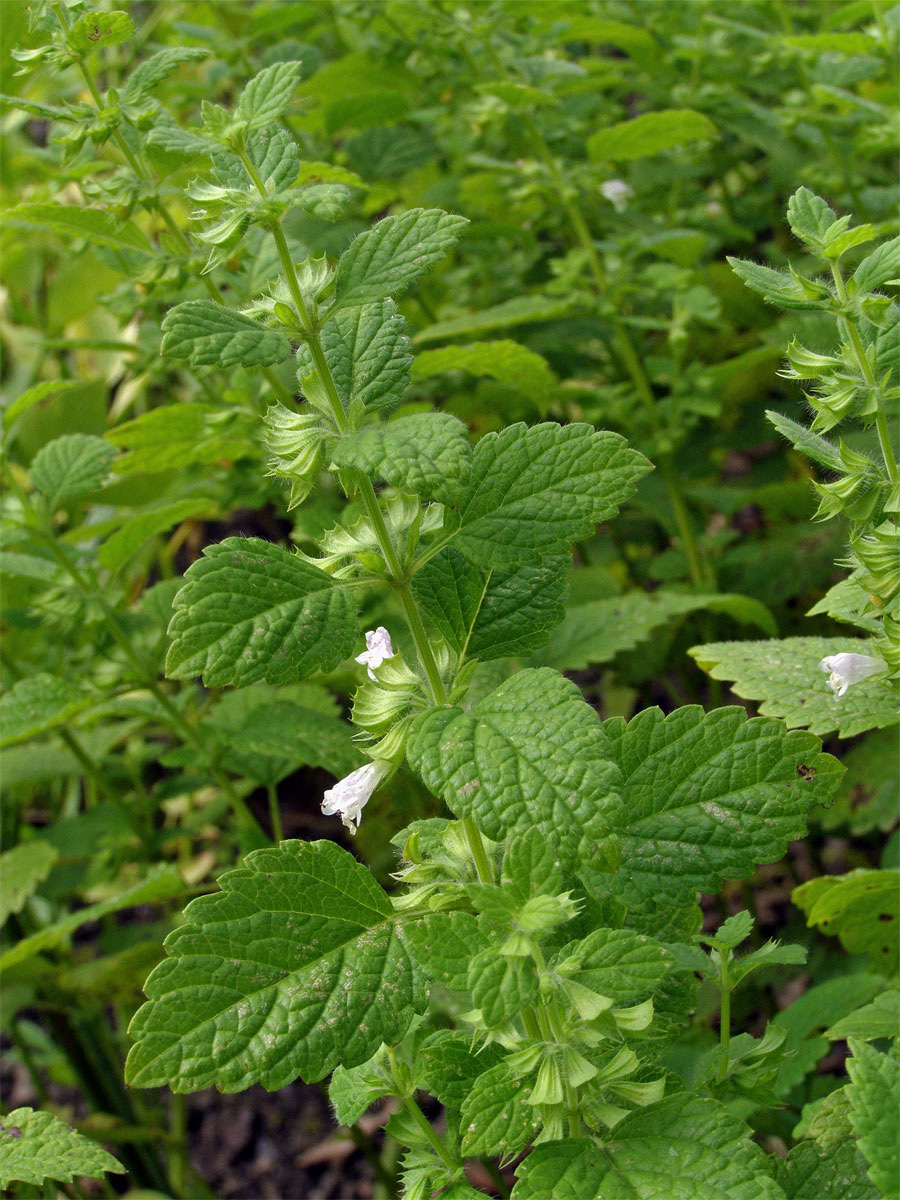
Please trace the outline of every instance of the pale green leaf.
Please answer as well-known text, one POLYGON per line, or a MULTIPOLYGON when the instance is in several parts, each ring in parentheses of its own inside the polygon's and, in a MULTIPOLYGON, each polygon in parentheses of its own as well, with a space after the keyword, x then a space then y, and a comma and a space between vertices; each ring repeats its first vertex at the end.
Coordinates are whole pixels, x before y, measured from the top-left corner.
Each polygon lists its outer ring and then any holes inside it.
POLYGON ((403 119, 409 111, 410 102, 402 92, 392 90, 361 91, 358 95, 339 97, 325 107, 325 123, 328 134, 332 136, 345 128, 362 129, 391 124, 403 119))
POLYGON ((871 644, 858 638, 795 637, 775 641, 715 643, 694 647, 688 652, 712 678, 730 681, 735 695, 760 702, 760 714, 781 718, 791 727, 806 727, 821 736, 836 730, 844 739, 870 729, 896 725, 898 718, 898 698, 874 676, 855 683, 839 701, 827 683, 827 675, 819 666, 821 659, 845 652, 865 653, 871 644))
POLYGON ((290 358, 291 346, 285 334, 211 300, 190 300, 176 306, 168 311, 162 322, 163 339, 161 349, 163 356, 186 360, 195 366, 209 365, 225 369, 235 366, 270 366, 290 358))
POLYGON ((232 683, 241 686, 263 679, 271 683, 286 683, 306 677, 317 670, 333 670, 355 647, 358 629, 352 594, 335 583, 333 578, 289 551, 259 539, 231 538, 206 548, 204 556, 186 571, 185 583, 175 598, 166 668, 170 678, 189 678, 200 674, 209 687, 232 683))
POLYGON ((338 310, 401 294, 443 256, 454 245, 467 222, 465 218, 436 209, 417 208, 387 217, 369 230, 359 235, 340 259, 335 279, 336 302, 329 316, 338 310))
POLYGON ((794 235, 816 251, 821 252, 825 244, 825 235, 837 219, 836 214, 824 200, 806 187, 801 187, 790 197, 787 208, 787 219, 794 235))
POLYGON ((0 746, 7 746, 35 737, 60 725, 93 702, 89 696, 67 681, 44 672, 16 682, 0 698, 0 746))
POLYGON ((448 371, 460 370, 476 376, 486 376, 512 386, 538 400, 543 399, 556 386, 556 379, 546 360, 540 355, 514 341, 501 340, 490 342, 480 342, 467 345, 453 345, 419 353, 413 361, 412 374, 416 379, 433 377, 448 371))
POLYGON ((172 46, 163 48, 140 62, 130 74, 121 94, 123 103, 133 103, 141 99, 152 91, 182 64, 205 58, 210 51, 200 47, 180 46, 172 46))
POLYGON ((31 554, 0 550, 0 578, 9 579, 14 577, 31 579, 42 582, 50 582, 56 579, 60 569, 55 560, 51 560, 31 554))
POLYGON ((236 120, 246 122, 248 130, 262 129, 278 120, 289 105, 299 81, 301 66, 299 61, 276 62, 259 72, 244 88, 239 98, 235 113, 236 120))
POLYGON ((815 462, 833 471, 843 471, 843 464, 837 447, 827 440, 806 427, 775 411, 767 410, 765 415, 778 432, 784 437, 798 450, 804 453, 815 462))
POLYGON ((597 430, 585 424, 558 425, 546 422, 529 428, 520 422, 482 438, 476 446, 471 476, 459 503, 459 525, 454 545, 473 561, 484 567, 513 566, 565 550, 566 543, 591 535, 596 524, 615 515, 620 505, 632 494, 639 479, 651 468, 646 459, 616 434, 597 430))
POLYGON ((665 895, 673 902, 690 900, 697 891, 718 892, 723 878, 750 877, 757 864, 780 860, 789 842, 804 835, 809 809, 831 796, 843 771, 838 762, 822 752, 818 738, 801 731, 788 732, 780 722, 763 718, 748 719, 743 709, 728 706, 705 714, 699 706, 686 706, 666 716, 658 709, 646 709, 627 724, 618 718, 603 723, 610 758, 620 765, 624 778, 620 824, 621 864, 616 886, 665 895))
POLYGON ((783 1194, 770 1176, 765 1154, 752 1140, 747 1125, 731 1116, 723 1106, 710 1099, 678 1094, 629 1114, 605 1137, 602 1149, 589 1139, 557 1141, 537 1146, 519 1168, 519 1176, 511 1200, 638 1200, 772 1200, 783 1200, 783 1194))
POLYGON ((475 334, 479 335, 520 325, 557 319, 566 316, 571 308, 571 301, 554 297, 538 295, 524 295, 479 311, 435 323, 416 333, 413 342, 417 345, 475 334))
POLYGON ((183 895, 186 888, 179 874, 168 866, 153 867, 145 879, 108 899, 75 911, 18 942, 0 956, 0 968, 5 970, 42 952, 55 947, 86 922, 99 920, 112 913, 125 909, 162 901, 183 895))
POLYGON ((487 1028, 494 1028, 508 1023, 523 1009, 532 1007, 538 999, 538 979, 532 959, 498 954, 493 947, 477 955, 470 961, 467 976, 467 990, 476 1009, 480 1011, 487 1028))
POLYGON ((505 1159, 511 1158, 524 1150, 540 1128, 540 1120, 536 1107, 527 1102, 532 1089, 528 1077, 516 1078, 505 1063, 501 1062, 485 1071, 475 1079, 471 1090, 463 1103, 461 1112, 462 1152, 466 1156, 498 1155, 505 1159))
POLYGON ((819 309, 823 299, 810 296, 798 280, 786 273, 752 262, 729 257, 727 260, 734 271, 749 288, 761 296, 769 303, 785 309, 802 311, 819 309))
POLYGON ((772 1025, 787 1031, 787 1039, 784 1046, 785 1054, 778 1068, 778 1077, 775 1089, 779 1096, 785 1096, 811 1072, 832 1048, 822 1031, 835 1022, 849 1015, 872 1000, 884 987, 884 981, 875 975, 858 972, 835 978, 813 986, 773 1018, 772 1025))
POLYGON ((860 262, 854 273, 853 277, 860 293, 866 293, 882 287, 890 281, 900 278, 900 237, 895 237, 879 246, 860 262))
POLYGON ((0 926, 4 923, 9 915, 20 911, 27 900, 49 873, 58 856, 58 850, 47 841, 35 839, 16 846, 0 855, 0 926))
POLYGON ((882 622, 875 613, 868 592, 852 575, 832 586, 821 600, 808 610, 807 615, 812 616, 824 613, 838 621, 851 624, 877 636, 882 630, 882 622))
POLYGON ((818 926, 823 933, 839 937, 843 946, 851 953, 868 953, 872 970, 888 976, 894 975, 898 968, 900 912, 900 870, 872 870, 861 868, 840 876, 827 875, 813 879, 793 890, 792 901, 806 914, 808 926, 818 926))
POLYGON ((10 226, 20 226, 58 233, 73 238, 84 238, 92 244, 110 246, 116 249, 151 254, 154 248, 144 234, 131 222, 115 218, 104 210, 49 203, 24 203, 7 210, 3 220, 10 226))
POLYGON ((35 405, 59 395, 64 395, 68 392, 76 392, 84 387, 84 383, 79 380, 53 380, 39 383, 17 396, 2 412, 3 422, 5 430, 9 430, 13 423, 27 411, 35 405))
POLYGON ((473 914, 464 912, 433 913, 407 927, 407 940, 410 951, 428 976, 454 991, 466 992, 469 964, 473 957, 488 947, 490 938, 473 914))
POLYGON ((844 1039, 851 1037, 867 1040, 886 1038, 900 1038, 900 990, 892 988, 877 996, 868 1004, 836 1022, 826 1031, 825 1036, 830 1040, 844 1039))
POLYGON ((456 815, 471 816, 486 835, 496 842, 536 826, 569 864, 579 857, 587 864, 595 859, 601 838, 620 817, 621 776, 609 758, 596 713, 587 705, 576 686, 549 669, 520 671, 480 703, 471 713, 454 708, 431 709, 413 722, 408 745, 409 762, 432 791, 443 797, 456 815))
POLYGON ((72 433, 58 437, 41 448, 32 460, 30 471, 32 483, 44 495, 51 510, 55 510, 62 502, 95 490, 106 481, 115 452, 103 438, 81 433, 72 433))
POLYGON ((134 33, 134 26, 127 12, 117 11, 115 12, 90 12, 79 18, 69 30, 67 40, 71 49, 81 56, 91 50, 118 45, 130 39, 134 33))
POLYGON ((343 436, 334 451, 333 460, 337 468, 353 468, 374 479, 388 483, 402 491, 414 493, 424 500, 434 499, 451 504, 465 483, 472 458, 472 450, 466 425, 449 413, 422 413, 401 418, 343 436))
POLYGON ((589 934, 587 938, 564 947, 558 955, 557 964, 573 959, 578 965, 578 972, 573 975, 581 983, 600 995, 608 997, 620 1006, 633 1005, 651 996, 671 972, 673 965, 672 955, 661 945, 647 936, 624 929, 601 929, 589 934))
MULTIPOLYGON (((391 299, 387 299, 337 312, 321 331, 322 348, 344 409, 348 410, 352 401, 359 401, 369 411, 390 409, 400 403, 409 383, 410 358, 406 322, 391 299)), ((297 351, 298 374, 301 384, 314 372, 314 364, 308 348, 304 343, 297 351)))
POLYGON ((223 409, 200 403, 180 403, 152 409, 133 420, 117 426, 106 434, 107 440, 127 451, 114 462, 117 475, 138 472, 152 473, 195 464, 229 463, 257 452, 253 438, 256 424, 250 413, 233 408, 223 409))
POLYGON ((23 1107, 11 1111, 0 1119, 0 1187, 5 1189, 15 1182, 41 1187, 46 1179, 70 1184, 79 1177, 102 1179, 105 1172, 124 1174, 125 1170, 115 1158, 95 1142, 72 1129, 52 1114, 23 1107))
POLYGON ((705 115, 690 109, 673 109, 646 113, 634 118, 614 124, 591 135, 587 142, 588 155, 593 162, 636 160, 677 148, 693 142, 711 140, 716 134, 716 128, 705 115))
POLYGON ((564 671, 612 661, 620 651, 632 649, 649 638, 661 625, 670 628, 679 618, 697 611, 724 612, 738 620, 761 625, 766 632, 775 633, 771 616, 765 606, 749 597, 716 594, 706 595, 660 591, 650 593, 636 591, 571 607, 549 645, 532 658, 533 665, 548 665, 564 671))
POLYGON ((328 1086, 328 1092, 338 1123, 345 1126, 351 1126, 361 1117, 368 1107, 387 1093, 389 1084, 383 1075, 373 1070, 372 1066, 368 1062, 349 1069, 337 1065, 328 1086))
POLYGON ((101 546, 97 556, 100 564, 111 570, 118 570, 148 541, 189 519, 205 515, 213 515, 215 505, 207 499, 200 497, 175 501, 140 513, 128 520, 110 537, 101 546))
POLYGON ((332 842, 286 842, 275 848, 256 851, 246 857, 244 866, 219 878, 221 893, 196 899, 186 909, 187 922, 166 939, 169 958, 157 967, 144 986, 149 998, 129 1027, 134 1041, 125 1072, 131 1086, 149 1087, 167 1084, 178 1092, 196 1091, 213 1084, 230 1093, 259 1082, 273 1091, 301 1078, 313 1083, 341 1064, 348 1068, 367 1061, 383 1042, 393 1046, 404 1036, 422 999, 392 904, 366 867, 332 842))
POLYGON ((886 1198, 900 1195, 900 1124, 896 1118, 900 1109, 900 1062, 894 1054, 882 1054, 864 1042, 850 1039, 849 1044, 852 1056, 845 1064, 852 1082, 846 1086, 850 1101, 851 1122, 859 1138, 859 1146, 868 1164, 868 1176, 886 1198))

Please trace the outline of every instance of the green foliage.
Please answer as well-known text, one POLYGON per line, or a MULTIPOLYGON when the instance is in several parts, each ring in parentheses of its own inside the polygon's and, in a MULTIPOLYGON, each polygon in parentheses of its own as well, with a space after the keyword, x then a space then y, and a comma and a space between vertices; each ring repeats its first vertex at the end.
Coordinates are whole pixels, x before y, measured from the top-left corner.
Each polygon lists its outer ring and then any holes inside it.
POLYGON ((68 1184, 78 1177, 102 1179, 105 1172, 124 1173, 119 1161, 91 1140, 67 1126, 55 1116, 28 1108, 17 1108, 4 1116, 0 1125, 0 1186, 7 1188, 14 1182, 42 1186, 47 1179, 68 1184))
POLYGON ((848 1061, 847 1067, 851 1082, 847 1087, 851 1123, 859 1139, 859 1146, 868 1164, 868 1176, 885 1197, 897 1193, 900 1188, 900 1135, 897 1128, 896 1115, 900 1101, 900 1063, 893 1053, 882 1054, 865 1043, 851 1038, 848 1043, 852 1056, 848 1061))
POLYGON ((163 322, 162 352, 176 358, 184 358, 193 365, 212 365, 222 368, 238 365, 247 366, 266 366, 283 361, 290 356, 290 345, 284 334, 276 329, 269 329, 260 323, 225 307, 205 300, 188 301, 170 310, 163 322))
POLYGON ((27 900, 49 873, 58 856, 58 851, 49 843, 40 839, 23 842, 0 855, 0 926, 4 923, 9 915, 20 911, 27 900))
POLYGON ((634 160, 668 151, 695 141, 708 140, 716 135, 716 129, 712 122, 700 112, 688 109, 673 109, 643 114, 630 120, 610 126, 591 135, 587 142, 588 154, 593 162, 634 160))
POLYGON ((44 496, 50 509, 56 509, 62 502, 95 490, 106 480, 114 452, 103 439, 83 434, 69 434, 51 441, 38 452, 31 464, 30 472, 33 484, 44 496))
POLYGON ((890 976, 897 975, 900 946, 897 935, 898 909, 897 901, 900 884, 900 870, 874 871, 861 869, 842 876, 824 876, 809 881, 795 890, 792 899, 806 914, 808 924, 838 938, 850 953, 869 953, 872 970, 890 976))

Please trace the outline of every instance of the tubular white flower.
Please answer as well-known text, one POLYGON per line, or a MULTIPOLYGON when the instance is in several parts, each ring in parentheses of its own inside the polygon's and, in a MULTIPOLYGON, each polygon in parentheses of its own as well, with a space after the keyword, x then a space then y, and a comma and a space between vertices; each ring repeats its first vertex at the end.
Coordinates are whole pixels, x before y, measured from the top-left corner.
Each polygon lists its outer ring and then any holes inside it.
POLYGON ((355 834, 361 822, 362 810, 380 783, 391 770, 391 764, 384 761, 373 761, 356 770, 341 780, 333 787, 325 791, 320 811, 325 815, 340 815, 343 824, 355 834))
POLYGON ((633 190, 625 181, 618 179, 610 179, 600 185, 600 194, 613 205, 617 212, 624 212, 628 201, 633 194, 633 190))
POLYGON ((375 630, 366 632, 365 636, 367 650, 355 658, 356 662, 367 666, 369 678, 373 681, 378 682, 373 670, 381 666, 384 661, 395 656, 389 633, 384 627, 379 627, 375 630))
POLYGON ((824 657, 819 664, 821 670, 829 674, 828 683, 838 700, 844 695, 850 686, 885 669, 886 665, 881 659, 860 654, 846 652, 835 655, 824 657))

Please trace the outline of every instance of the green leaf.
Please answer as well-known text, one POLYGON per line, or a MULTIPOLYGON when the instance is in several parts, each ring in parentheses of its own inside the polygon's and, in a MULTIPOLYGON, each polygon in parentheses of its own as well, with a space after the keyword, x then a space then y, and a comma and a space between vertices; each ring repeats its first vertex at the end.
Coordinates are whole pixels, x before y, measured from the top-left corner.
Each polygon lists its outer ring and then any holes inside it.
POLYGON ((35 737, 60 725, 93 702, 89 696, 67 681, 44 672, 18 681, 9 688, 0 699, 0 746, 8 746, 35 737))
POLYGON ((186 888, 179 874, 168 866, 157 866, 152 869, 145 879, 108 899, 75 911, 18 942, 0 956, 0 969, 7 969, 57 945, 87 922, 99 920, 112 913, 125 909, 162 901, 183 895, 186 888))
POLYGON ((868 678, 854 684, 839 701, 833 693, 819 664, 823 658, 845 652, 866 652, 870 643, 858 638, 795 637, 775 641, 715 643, 692 647, 688 652, 712 678, 732 681, 732 691, 742 698, 760 701, 760 714, 780 718, 790 727, 806 727, 819 736, 836 730, 841 738, 848 738, 867 730, 896 724, 898 719, 897 697, 876 678, 868 678))
POLYGON ((175 46, 162 49, 140 62, 129 76, 122 92, 122 102, 126 104, 137 102, 152 91, 182 64, 207 57, 209 51, 200 47, 175 46))
POLYGON ((900 948, 898 941, 898 896, 900 892, 900 871, 858 869, 841 876, 823 876, 809 881, 794 890, 792 900, 807 916, 807 925, 818 927, 830 936, 837 936, 846 950, 851 953, 869 953, 872 970, 888 976, 897 974, 900 948))
POLYGON ((106 434, 107 440, 127 450, 114 462, 117 475, 139 472, 152 473, 195 464, 228 463, 257 453, 254 439, 256 423, 249 413, 235 409, 221 409, 202 403, 179 403, 151 409, 137 418, 115 427, 106 434))
POLYGON ((454 345, 419 353, 413 361, 412 374, 416 379, 433 377, 448 371, 461 370, 476 376, 486 376, 512 386, 541 402, 556 385, 556 379, 545 358, 514 341, 502 340, 491 342, 480 342, 462 346, 454 345))
POLYGON ((262 129, 278 120, 291 102, 300 77, 301 65, 299 61, 276 62, 259 72, 246 86, 240 95, 235 112, 235 118, 246 123, 248 130, 262 129))
POLYGON ((845 1063, 852 1082, 847 1087, 851 1111, 851 1122, 859 1137, 859 1146, 868 1164, 868 1176, 885 1197, 900 1195, 900 1127, 896 1118, 900 1109, 900 1063, 894 1054, 882 1054, 861 1040, 849 1039, 852 1057, 845 1063))
POLYGON ((0 550, 0 578, 9 579, 14 577, 31 579, 42 582, 50 582, 55 580, 60 570, 59 566, 55 560, 50 560, 36 555, 0 550))
POLYGON ((791 197, 788 203, 787 214, 788 223, 796 237, 815 250, 820 253, 825 245, 825 236, 837 218, 836 214, 824 200, 806 187, 801 187, 791 197))
POLYGON ((271 683, 285 683, 304 678, 317 670, 332 670, 354 650, 358 629, 352 594, 339 586, 331 576, 302 560, 299 556, 260 539, 231 538, 205 549, 203 558, 194 563, 185 574, 185 583, 175 598, 166 671, 171 678, 190 678, 200 674, 207 686, 244 685, 263 679, 271 683))
POLYGON ((784 1057, 779 1067, 776 1089, 778 1095, 785 1096, 810 1073, 831 1049, 828 1041, 822 1034, 825 1028, 872 1000, 884 987, 883 979, 863 972, 838 977, 812 987, 773 1018, 772 1025, 787 1031, 784 1057))
POLYGON ((149 255, 155 252, 147 237, 132 223, 115 218, 103 210, 48 203, 26 203, 14 207, 6 211, 3 218, 8 225, 39 229, 76 238, 84 238, 92 244, 110 246, 116 249, 134 251, 149 255))
POLYGON ((448 413, 422 413, 401 418, 342 437, 332 456, 337 468, 352 468, 404 491, 414 493, 424 500, 435 499, 451 505, 465 483, 472 458, 472 450, 466 425, 448 413))
POLYGON ((538 563, 505 570, 482 571, 451 546, 430 559, 413 577, 413 592, 429 621, 458 653, 464 651, 469 658, 487 660, 522 655, 544 644, 565 613, 563 602, 572 560, 566 555, 548 556, 538 563))
POLYGON ((602 996, 610 997, 617 1005, 631 1005, 644 1000, 657 991, 664 980, 672 971, 673 961, 671 954, 661 945, 645 935, 622 929, 598 929, 581 941, 572 943, 563 948, 558 957, 557 965, 572 958, 579 964, 576 980, 602 996))
POLYGON ((788 274, 751 262, 730 257, 726 259, 734 271, 750 289, 760 295, 769 303, 788 310, 816 310, 821 307, 823 298, 827 298, 827 291, 820 295, 811 295, 799 280, 788 274))
POLYGON ((535 1147, 521 1166, 511 1200, 606 1200, 611 1197, 636 1200, 710 1200, 714 1197, 731 1200, 783 1200, 783 1195, 769 1174, 764 1153, 751 1139, 747 1126, 729 1115, 726 1109, 714 1101, 681 1093, 627 1115, 605 1138, 602 1150, 592 1139, 577 1139, 552 1142, 535 1147))
POLYGON ((853 274, 859 293, 867 293, 882 287, 890 281, 900 278, 900 237, 896 237, 878 246, 860 263, 853 274))
POLYGON ((338 1123, 345 1126, 353 1125, 361 1117, 368 1107, 386 1094, 390 1085, 383 1074, 373 1069, 371 1060, 349 1070, 339 1065, 335 1069, 328 1086, 329 1098, 333 1106, 338 1123))
POLYGON ((726 595, 699 595, 661 591, 650 593, 636 591, 571 607, 549 645, 532 658, 533 665, 548 665, 564 671, 612 661, 619 652, 632 649, 648 639, 659 626, 671 627, 678 618, 696 611, 725 612, 739 620, 751 622, 764 627, 766 632, 777 633, 768 609, 759 602, 747 597, 726 595))
POLYGON ((798 450, 804 453, 815 462, 833 471, 843 471, 844 467, 837 447, 827 440, 806 427, 775 411, 767 410, 766 415, 772 425, 798 450))
POLYGON ((35 455, 30 467, 30 474, 33 485, 44 495, 51 510, 55 510, 62 502, 95 490, 105 482, 115 453, 111 446, 102 438, 80 433, 62 435, 48 443, 35 455))
POLYGON ((148 541, 189 519, 212 514, 215 508, 210 500, 200 497, 175 501, 138 514, 126 522, 110 537, 101 546, 98 553, 98 563, 111 570, 118 570, 148 541))
POLYGON ((716 127, 705 115, 690 109, 673 109, 646 113, 632 119, 608 126, 589 137, 587 143, 588 155, 592 162, 635 160, 680 147, 692 142, 711 139, 716 136, 716 127))
POLYGON ((616 434, 597 430, 581 422, 564 426, 546 422, 529 428, 520 422, 482 438, 475 448, 471 477, 459 503, 459 525, 454 545, 473 561, 484 567, 511 567, 563 551, 567 543, 591 535, 596 524, 615 515, 619 506, 632 494, 639 479, 651 468, 646 459, 616 434))
POLYGON ((54 1115, 25 1107, 15 1109, 0 1119, 0 1187, 7 1189, 13 1182, 41 1187, 47 1179, 69 1184, 80 1177, 99 1179, 107 1172, 124 1174, 125 1170, 118 1161, 95 1142, 72 1129, 54 1115))
POLYGON ((549 669, 520 671, 468 713, 454 708, 432 709, 416 719, 411 728, 408 749, 409 763, 434 793, 443 797, 457 816, 471 816, 486 835, 496 842, 536 826, 568 864, 580 857, 587 864, 597 856, 597 844, 618 815, 621 777, 608 758, 596 713, 587 705, 576 686, 549 669))
POLYGON ((866 1163, 854 1141, 840 1143, 826 1150, 812 1141, 803 1141, 788 1152, 787 1159, 775 1162, 775 1179, 789 1200, 880 1200, 880 1194, 868 1181, 865 1174, 866 1163))
POLYGON ((467 978, 467 988, 475 1008, 479 1010, 487 1027, 493 1028, 509 1023, 522 1009, 532 1007, 538 999, 538 978, 531 960, 499 954, 493 947, 475 956, 469 963, 467 978))
POLYGON ((367 180, 380 181, 392 179, 421 167, 436 156, 436 147, 433 139, 420 129, 402 125, 371 127, 347 139, 343 147, 352 169, 367 180))
POLYGON ((422 275, 454 245, 467 222, 465 218, 436 209, 417 208, 385 218, 369 230, 359 235, 341 257, 335 278, 336 305, 329 311, 329 316, 337 311, 404 292, 410 284, 422 275))
POLYGON ((416 333, 412 341, 417 345, 459 337, 492 332, 499 329, 509 329, 519 325, 553 320, 566 316, 571 308, 572 301, 541 295, 525 295, 469 314, 435 323, 416 333))
POLYGON ((498 1155, 505 1159, 510 1159, 525 1149, 540 1128, 541 1123, 535 1106, 528 1104, 528 1098, 532 1090, 527 1077, 515 1078, 506 1063, 502 1062, 485 1071, 475 1079, 470 1092, 463 1102, 461 1111, 462 1153, 466 1156, 498 1155))
POLYGON ((788 732, 780 722, 763 718, 748 719, 743 709, 728 706, 705 714, 699 706, 686 706, 666 716, 656 707, 642 712, 627 724, 618 718, 605 722, 602 729, 609 741, 608 757, 620 764, 624 779, 618 831, 621 848, 621 864, 617 884, 640 892, 665 894, 671 902, 692 899, 695 891, 718 892, 722 879, 751 876, 756 865, 781 859, 790 841, 804 835, 809 809, 831 796, 843 770, 833 757, 823 754, 818 739, 801 731, 788 732))
POLYGON ((11 913, 18 913, 39 885, 48 875, 58 856, 58 850, 47 841, 36 839, 20 844, 0 855, 0 926, 11 913))
POLYGON ((162 355, 185 360, 194 366, 209 365, 225 369, 235 366, 268 366, 285 361, 291 354, 290 343, 285 335, 233 310, 209 300, 189 300, 170 309, 162 321, 163 339, 161 349, 162 355))
POLYGON ((68 392, 76 392, 84 387, 84 382, 78 381, 53 380, 40 383, 22 393, 2 411, 4 428, 7 432, 16 420, 35 405, 59 395, 64 395, 68 392))
MULTIPOLYGON (((348 411, 352 401, 360 401, 367 411, 388 410, 401 402, 409 383, 410 357, 406 323, 391 299, 346 309, 329 318, 321 333, 322 348, 344 409, 348 411)), ((302 384, 314 371, 314 364, 307 345, 298 348, 298 377, 302 384)))
POLYGON ((460 1110, 478 1077, 496 1065, 501 1057, 501 1050, 495 1045, 486 1045, 475 1051, 470 1033, 460 1030, 440 1029, 429 1035, 418 1049, 416 1056, 417 1073, 425 1089, 447 1107, 460 1110))
POLYGON ((230 1093, 260 1082, 271 1091, 286 1086, 299 1076, 310 1083, 322 1078, 339 1063, 348 1068, 367 1061, 383 1042, 393 1046, 403 1037, 423 1002, 392 904, 366 867, 333 842, 290 842, 248 854, 243 867, 220 876, 221 893, 196 899, 186 909, 187 922, 166 939, 169 956, 150 976, 144 988, 149 998, 129 1028, 135 1041, 125 1069, 131 1086, 150 1087, 166 1084, 179 1093, 214 1085, 230 1093))
POLYGON ((409 111, 410 102, 402 92, 391 90, 363 91, 358 95, 340 97, 327 105, 325 109, 325 123, 328 134, 332 136, 346 128, 363 129, 394 123, 404 118, 409 111))
POLYGON ((95 12, 86 14, 77 20, 70 30, 67 38, 68 44, 73 51, 81 56, 93 49, 115 46, 129 40, 134 34, 134 26, 127 12, 95 12))
POLYGON ((825 1036, 832 1041, 852 1037, 867 1040, 900 1037, 900 990, 893 988, 877 996, 868 1004, 834 1023, 826 1032, 825 1036))
POLYGON ((473 957, 488 948, 489 938, 473 914, 464 912, 433 913, 407 927, 407 942, 414 957, 428 976, 453 991, 465 992, 467 988, 468 968, 473 957))

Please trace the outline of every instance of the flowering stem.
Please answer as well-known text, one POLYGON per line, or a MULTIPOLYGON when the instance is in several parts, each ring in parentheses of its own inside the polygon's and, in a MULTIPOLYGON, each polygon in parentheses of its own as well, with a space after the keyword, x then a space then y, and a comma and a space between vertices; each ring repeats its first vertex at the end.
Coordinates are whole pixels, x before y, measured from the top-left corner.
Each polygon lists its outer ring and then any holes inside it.
POLYGON ((721 952, 719 971, 720 1003, 720 1038, 721 1054, 718 1072, 718 1080, 722 1081, 727 1077, 729 1064, 730 1026, 730 993, 731 987, 729 975, 729 963, 731 951, 724 948, 721 952))
MULTIPOLYGON (((439 706, 447 702, 444 685, 423 623, 401 563, 390 537, 372 483, 366 475, 357 474, 358 491, 399 597, 414 641, 418 657, 427 679, 433 702, 439 706)), ((348 432, 349 424, 319 337, 318 329, 303 296, 295 268, 280 220, 275 220, 271 227, 284 274, 306 336, 315 371, 326 393, 335 425, 340 434, 348 432)), ((254 165, 244 150, 238 150, 238 155, 259 194, 266 195, 265 185, 254 165)))
POLYGON ((267 787, 267 793, 268 807, 273 838, 276 843, 281 843, 284 839, 284 834, 277 792, 277 785, 270 783, 267 787))
MULTIPOLYGON (((900 482, 900 471, 893 451, 882 391, 876 379, 855 324, 852 320, 842 314, 839 319, 847 334, 851 349, 858 368, 875 397, 876 406, 875 423, 882 454, 889 477, 894 484, 900 482)), ((837 264, 831 263, 831 269, 838 297, 845 306, 848 300, 843 278, 837 264)))

